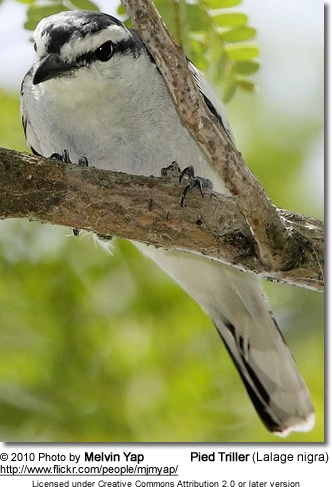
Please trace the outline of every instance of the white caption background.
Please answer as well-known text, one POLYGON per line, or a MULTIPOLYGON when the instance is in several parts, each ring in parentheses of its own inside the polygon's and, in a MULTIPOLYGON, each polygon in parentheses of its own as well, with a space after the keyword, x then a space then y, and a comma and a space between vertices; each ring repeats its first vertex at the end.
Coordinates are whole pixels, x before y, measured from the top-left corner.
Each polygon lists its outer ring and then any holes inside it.
POLYGON ((0 452, 0 484, 5 487, 17 486, 32 487, 311 487, 316 484, 322 487, 330 485, 330 456, 326 445, 289 446, 285 445, 239 447, 220 445, 112 445, 90 444, 74 445, 39 444, 34 445, 2 444, 0 452))

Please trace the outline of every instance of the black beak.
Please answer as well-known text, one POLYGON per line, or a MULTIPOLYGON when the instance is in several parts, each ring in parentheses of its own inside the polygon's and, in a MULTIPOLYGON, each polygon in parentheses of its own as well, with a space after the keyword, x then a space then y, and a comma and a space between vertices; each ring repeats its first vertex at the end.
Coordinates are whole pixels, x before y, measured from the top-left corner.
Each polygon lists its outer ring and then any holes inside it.
POLYGON ((41 61, 36 70, 33 77, 33 84, 35 85, 54 78, 64 75, 69 72, 73 70, 73 66, 67 64, 56 54, 49 54, 41 61))

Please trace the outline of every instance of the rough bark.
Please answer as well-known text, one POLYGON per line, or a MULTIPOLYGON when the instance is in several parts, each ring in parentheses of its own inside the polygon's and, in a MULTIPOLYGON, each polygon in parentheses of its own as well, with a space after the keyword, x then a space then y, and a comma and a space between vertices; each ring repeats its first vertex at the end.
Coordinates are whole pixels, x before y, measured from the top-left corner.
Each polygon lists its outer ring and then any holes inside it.
POLYGON ((178 184, 177 171, 161 178, 136 176, 67 164, 5 149, 0 149, 0 218, 24 218, 91 231, 104 236, 116 236, 139 241, 170 249, 176 249, 201 254, 247 271, 259 274, 271 280, 283 281, 316 290, 323 290, 324 229, 321 221, 277 209, 277 213, 284 221, 288 232, 293 236, 297 246, 291 255, 286 256, 288 261, 294 263, 286 270, 273 270, 262 262, 257 252, 257 246, 247 223, 233 198, 211 192, 203 198, 199 191, 192 191, 186 196, 184 208, 179 205, 183 187, 178 184))

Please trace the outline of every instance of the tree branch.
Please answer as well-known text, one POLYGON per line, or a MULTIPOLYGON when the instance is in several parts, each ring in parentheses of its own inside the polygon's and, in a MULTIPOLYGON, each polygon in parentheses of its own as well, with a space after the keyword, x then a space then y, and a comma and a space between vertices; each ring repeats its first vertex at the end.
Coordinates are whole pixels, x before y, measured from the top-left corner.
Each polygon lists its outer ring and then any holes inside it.
POLYGON ((282 210, 276 210, 286 224, 288 232, 293 235, 297 245, 296 251, 288 259, 295 264, 287 270, 276 271, 266 268, 258 257, 255 243, 250 230, 233 198, 212 192, 202 198, 198 190, 192 192, 186 197, 184 209, 179 204, 183 187, 179 186, 177 173, 161 178, 137 176, 61 163, 56 161, 0 148, 0 218, 24 218, 92 231, 103 236, 111 235, 139 241, 168 249, 176 249, 203 255, 237 267, 242 270, 260 274, 268 279, 287 282, 315 290, 323 289, 324 230, 322 222, 299 215, 294 215, 282 210))
POLYGON ((189 70, 186 58, 181 47, 175 44, 170 37, 166 27, 153 4, 150 0, 120 0, 128 12, 135 27, 153 56, 168 88, 183 124, 187 127, 208 159, 211 164, 225 182, 227 187, 234 196, 241 212, 244 216, 255 239, 258 249, 259 257, 266 268, 276 271, 291 268, 294 264, 291 259, 296 253, 299 243, 289 227, 283 216, 271 202, 258 182, 244 162, 240 154, 230 141, 225 131, 219 122, 212 116, 205 103, 189 70))

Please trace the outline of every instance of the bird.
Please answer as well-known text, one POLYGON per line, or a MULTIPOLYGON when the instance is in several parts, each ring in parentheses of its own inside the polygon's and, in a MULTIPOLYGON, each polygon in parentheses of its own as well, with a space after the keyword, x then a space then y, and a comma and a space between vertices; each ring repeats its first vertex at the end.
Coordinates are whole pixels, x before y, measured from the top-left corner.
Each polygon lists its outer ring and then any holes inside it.
MULTIPOLYGON (((22 81, 21 90, 21 115, 26 140, 34 154, 46 157, 57 157, 65 161, 80 164, 91 164, 97 168, 124 172, 135 175, 160 176, 161 170, 175 160, 183 168, 193 167, 194 173, 203 179, 212 182, 214 191, 229 194, 224 182, 211 166, 191 135, 181 122, 156 62, 137 32, 107 13, 79 10, 60 12, 42 19, 37 26, 33 36, 36 59, 22 81)), ((133 241, 135 246, 175 280, 201 307, 210 318, 230 355, 256 411, 265 427, 271 432, 282 437, 293 431, 307 432, 315 425, 315 415, 310 394, 272 313, 262 286, 262 279, 201 255, 159 248, 133 241)), ((188 59, 190 70, 211 114, 224 128, 229 138, 233 138, 224 108, 203 76, 188 59)))

